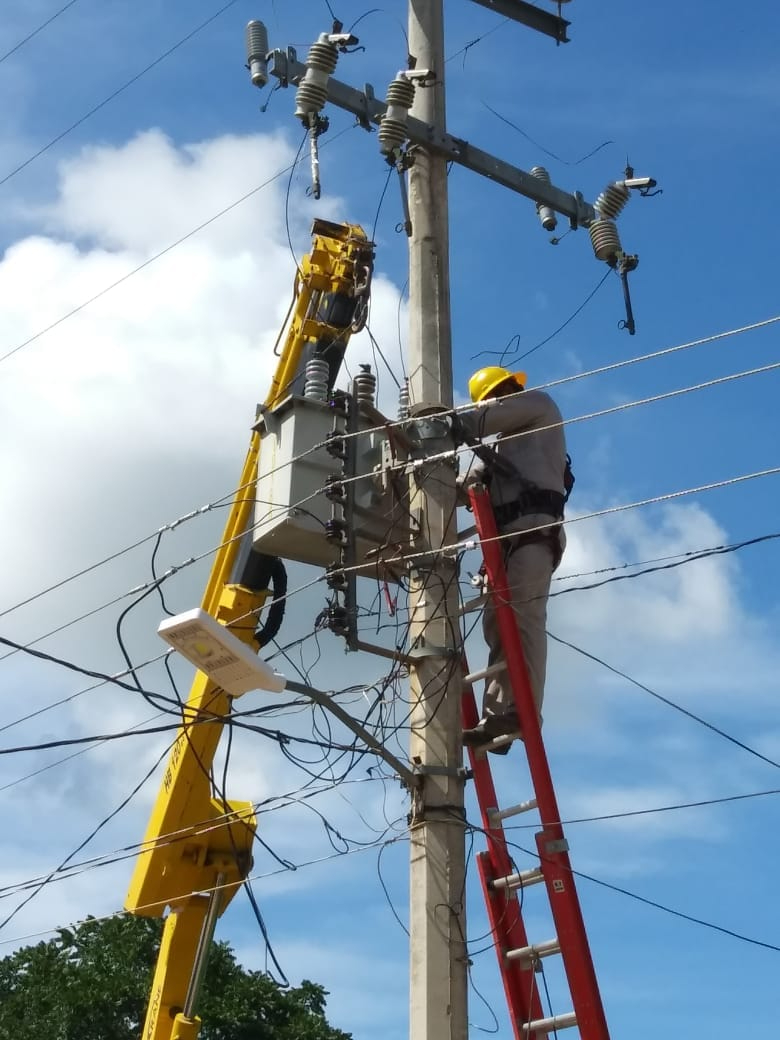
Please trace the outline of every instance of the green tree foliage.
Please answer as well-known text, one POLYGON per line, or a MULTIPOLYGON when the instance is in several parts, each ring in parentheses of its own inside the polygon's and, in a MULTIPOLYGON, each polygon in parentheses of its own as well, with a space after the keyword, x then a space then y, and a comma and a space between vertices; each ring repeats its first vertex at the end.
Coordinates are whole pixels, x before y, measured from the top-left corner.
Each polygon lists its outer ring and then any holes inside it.
MULTIPOLYGON (((101 921, 90 919, 73 931, 61 929, 55 939, 24 948, 0 960, 0 1040, 138 1040, 145 1015, 162 922, 141 917, 123 916, 101 921)), ((199 1012, 203 1020, 200 1040, 350 1040, 350 1035, 328 1025, 324 1014, 326 991, 320 986, 307 981, 286 991, 262 973, 243 969, 227 943, 213 944, 199 1012)))

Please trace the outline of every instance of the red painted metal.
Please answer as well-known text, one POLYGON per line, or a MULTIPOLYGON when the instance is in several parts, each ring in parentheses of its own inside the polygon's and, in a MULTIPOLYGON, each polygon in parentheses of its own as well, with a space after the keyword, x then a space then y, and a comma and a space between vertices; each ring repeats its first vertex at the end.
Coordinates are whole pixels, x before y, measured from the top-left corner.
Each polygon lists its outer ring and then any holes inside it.
MULTIPOLYGON (((517 892, 493 888, 494 879, 506 877, 516 869, 508 849, 503 824, 492 825, 488 810, 497 807, 496 794, 489 763, 486 754, 477 755, 470 747, 468 753, 484 829, 488 840, 488 850, 477 855, 477 865, 503 984, 516 1040, 527 1040, 522 1028, 523 1023, 543 1017, 543 1011, 533 966, 519 961, 508 961, 505 955, 508 950, 525 947, 528 941, 522 916, 520 898, 517 892)), ((461 705, 461 710, 464 729, 476 725, 478 716, 473 689, 465 685, 461 705)), ((464 675, 468 671, 464 664, 464 675)))
MULTIPOLYGON (((609 1040, 609 1034, 570 862, 537 712, 527 674, 520 635, 508 588, 503 556, 504 543, 499 539, 489 494, 481 484, 469 489, 469 497, 479 535, 501 640, 507 649, 507 666, 514 695, 542 829, 536 836, 537 850, 553 917, 581 1040, 609 1040)), ((491 779, 490 788, 482 781, 482 790, 490 800, 489 805, 495 806, 495 792, 491 779)), ((477 792, 485 821, 485 811, 478 783, 477 792)), ((516 1013, 510 998, 510 1011, 516 1013)), ((525 1011, 519 1003, 515 1009, 525 1011)))

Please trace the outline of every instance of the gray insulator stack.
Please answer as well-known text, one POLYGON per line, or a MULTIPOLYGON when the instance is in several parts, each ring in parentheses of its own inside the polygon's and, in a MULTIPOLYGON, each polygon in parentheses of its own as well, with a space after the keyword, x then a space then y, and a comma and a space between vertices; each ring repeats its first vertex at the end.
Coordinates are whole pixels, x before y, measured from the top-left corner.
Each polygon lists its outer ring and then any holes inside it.
POLYGON ((305 370, 304 398, 325 402, 328 398, 329 368, 327 361, 318 357, 314 357, 307 362, 305 370))
POLYGON ((372 406, 375 404, 376 386, 376 376, 372 373, 368 364, 361 364, 360 370, 353 379, 353 395, 358 404, 364 402, 372 406))
POLYGON ((630 195, 630 191, 624 184, 616 182, 608 185, 596 200, 595 207, 600 217, 615 220, 628 202, 630 195))
POLYGON ((408 112, 414 101, 415 88, 414 83, 401 73, 389 84, 386 102, 387 109, 381 120, 380 128, 378 134, 380 150, 385 156, 391 156, 395 150, 402 147, 407 137, 407 126, 408 112))
POLYGON ((399 390, 398 411, 398 419, 403 421, 409 419, 410 415, 410 395, 408 381, 405 380, 399 390))
POLYGON ((267 63, 268 45, 268 37, 267 30, 263 22, 257 20, 253 20, 248 23, 246 30, 247 66, 249 70, 252 83, 259 88, 264 87, 268 81, 267 63))
MULTIPOLYGON (((543 227, 547 231, 554 231, 557 225, 557 218, 554 212, 550 207, 538 202, 536 204, 536 210, 543 227)), ((546 184, 551 185, 551 179, 547 169, 541 166, 534 166, 530 172, 532 176, 546 184)))
POLYGON ((593 222, 589 228, 589 232, 596 259, 612 263, 618 254, 622 252, 622 248, 617 228, 613 220, 607 219, 600 219, 593 222))
POLYGON ((335 70, 338 59, 338 51, 335 45, 329 41, 328 34, 323 32, 311 47, 306 62, 307 70, 296 91, 296 107, 295 116, 307 122, 310 116, 318 114, 327 102, 327 85, 329 77, 335 70))

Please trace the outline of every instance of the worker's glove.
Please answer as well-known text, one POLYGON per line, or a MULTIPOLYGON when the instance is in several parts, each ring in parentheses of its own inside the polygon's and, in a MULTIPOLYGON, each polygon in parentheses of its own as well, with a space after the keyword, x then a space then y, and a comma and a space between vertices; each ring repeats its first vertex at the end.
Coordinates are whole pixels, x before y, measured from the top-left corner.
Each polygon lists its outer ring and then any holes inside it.
POLYGON ((474 443, 474 437, 467 425, 456 411, 451 414, 451 429, 454 442, 456 445, 466 444, 470 445, 474 443))

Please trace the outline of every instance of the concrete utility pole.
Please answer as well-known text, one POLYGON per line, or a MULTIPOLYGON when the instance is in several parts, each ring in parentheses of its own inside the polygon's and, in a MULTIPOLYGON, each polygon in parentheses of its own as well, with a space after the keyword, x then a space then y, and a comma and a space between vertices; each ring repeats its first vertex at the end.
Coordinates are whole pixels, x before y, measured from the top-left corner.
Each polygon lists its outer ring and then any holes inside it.
MULTIPOLYGON (((420 562, 411 575, 411 652, 414 659, 409 686, 412 704, 410 754, 422 777, 422 786, 415 795, 411 823, 410 928, 410 1040, 467 1040, 467 961, 464 901, 465 897, 464 783, 462 769, 457 573, 455 559, 432 556, 420 562)), ((420 455, 429 455, 448 447, 446 420, 420 418, 453 405, 449 276, 447 178, 445 157, 418 146, 408 176, 411 227, 409 284, 410 300, 409 372, 412 415, 419 417, 420 455)), ((445 124, 443 0, 409 0, 409 48, 417 70, 428 69, 435 73, 432 85, 417 88, 411 115, 443 129, 445 124)), ((450 463, 424 464, 411 477, 411 509, 418 515, 426 549, 456 542, 455 473, 450 463)))

